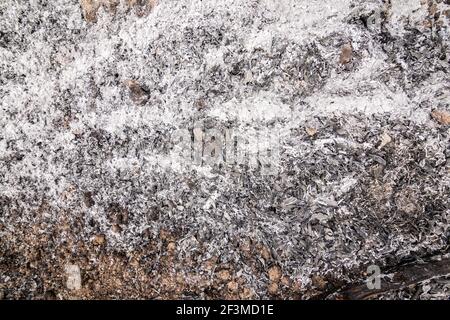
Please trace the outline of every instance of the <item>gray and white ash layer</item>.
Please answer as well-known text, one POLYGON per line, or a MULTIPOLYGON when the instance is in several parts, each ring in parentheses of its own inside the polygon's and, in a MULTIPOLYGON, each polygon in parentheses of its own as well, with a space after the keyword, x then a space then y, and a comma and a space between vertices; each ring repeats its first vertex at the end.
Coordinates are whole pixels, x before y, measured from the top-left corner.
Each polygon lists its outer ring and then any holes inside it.
MULTIPOLYGON (((449 241, 450 150, 449 41, 450 2, 446 0, 333 0, 188 0, 85 0, 25 1, 1 0, 0 11, 0 298, 269 298, 306 298, 323 294, 363 278, 367 265, 376 264, 383 268, 427 256, 447 253, 449 241), (235 163, 231 154, 245 144, 246 152, 258 154, 262 145, 279 151, 277 171, 264 175, 263 157, 235 163), (174 134, 188 131, 188 157, 182 158, 174 134), (227 151, 211 156, 219 162, 201 161, 209 142, 227 151), (226 140, 229 132, 238 132, 237 141, 226 140), (201 141, 211 137, 214 132, 216 142, 201 141)), ((449 284, 430 282, 425 293, 396 292, 396 297, 448 298, 449 284)))

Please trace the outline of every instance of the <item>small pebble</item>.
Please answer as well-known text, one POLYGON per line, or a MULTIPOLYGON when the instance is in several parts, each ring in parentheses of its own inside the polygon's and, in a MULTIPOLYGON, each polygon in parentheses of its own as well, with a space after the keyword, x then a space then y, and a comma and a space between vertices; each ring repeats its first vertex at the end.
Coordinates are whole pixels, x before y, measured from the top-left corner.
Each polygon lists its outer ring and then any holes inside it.
POLYGON ((272 282, 268 287, 268 292, 272 295, 274 295, 278 293, 278 290, 279 288, 277 283, 272 282))
POLYGON ((261 255, 264 260, 267 261, 271 258, 271 254, 269 249, 268 248, 264 246, 265 247, 262 247, 261 251, 261 255))
POLYGON ((311 280, 312 280, 313 287, 314 286, 320 290, 324 290, 326 288, 327 282, 325 278, 321 276, 313 276, 311 280))
POLYGON ((228 290, 231 292, 235 292, 237 291, 239 286, 238 287, 238 283, 234 281, 230 281, 227 285, 228 290))
POLYGON ((310 127, 306 127, 305 130, 307 134, 311 137, 315 136, 317 134, 318 130, 316 128, 310 127))
POLYGON ((382 149, 385 146, 391 142, 392 142, 392 138, 385 132, 381 135, 381 142, 378 148, 378 149, 382 149))
POLYGON ((281 280, 282 285, 287 286, 287 287, 290 286, 291 282, 290 278, 286 276, 284 276, 281 280))
POLYGON ((450 113, 446 111, 442 110, 433 110, 431 113, 432 118, 439 123, 443 125, 450 125, 450 113))
POLYGON ((69 290, 77 290, 81 289, 82 284, 81 275, 81 271, 78 265, 71 264, 67 264, 69 265, 66 265, 65 270, 67 278, 66 285, 69 290))
POLYGON ((282 275, 281 270, 278 266, 274 266, 270 267, 268 272, 269 280, 272 282, 278 282, 280 279, 282 275))
POLYGON ((353 49, 351 45, 352 44, 346 44, 342 47, 340 56, 339 61, 342 64, 348 64, 352 59, 353 53, 353 49))
POLYGON ((176 248, 176 246, 175 242, 169 242, 167 246, 167 251, 170 253, 174 253, 176 248))
POLYGON ((148 93, 143 88, 137 81, 133 80, 129 80, 125 82, 125 84, 128 88, 130 92, 130 97, 134 103, 138 104, 139 105, 143 105, 148 101, 149 97, 148 93))
POLYGON ((218 273, 218 278, 222 281, 227 281, 229 280, 231 276, 229 271, 227 270, 220 270, 218 273))
POLYGON ((98 0, 81 0, 80 3, 82 9, 83 15, 85 20, 89 22, 96 22, 97 20, 97 11, 98 11, 101 4, 102 3, 98 0))
POLYGON ((99 235, 95 235, 93 239, 93 244, 99 246, 104 245, 106 241, 106 238, 104 234, 97 234, 99 235))

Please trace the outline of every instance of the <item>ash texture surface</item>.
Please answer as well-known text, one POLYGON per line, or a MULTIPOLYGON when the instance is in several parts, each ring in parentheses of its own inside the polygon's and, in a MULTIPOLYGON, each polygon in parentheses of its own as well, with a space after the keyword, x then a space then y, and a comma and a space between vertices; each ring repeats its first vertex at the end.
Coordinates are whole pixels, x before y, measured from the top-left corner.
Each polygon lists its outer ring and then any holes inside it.
MULTIPOLYGON (((444 0, 86 0, 0 0, 0 299, 92 299, 96 298, 207 299, 291 299, 328 298, 365 280, 367 267, 375 264, 385 271, 409 264, 448 259, 450 228, 450 114, 449 41, 450 1, 444 0), (261 145, 277 154, 264 164, 261 145), (181 131, 184 143, 174 139, 181 131)), ((373 296, 382 299, 448 299, 450 295, 449 270, 444 268, 439 274, 373 296)))

